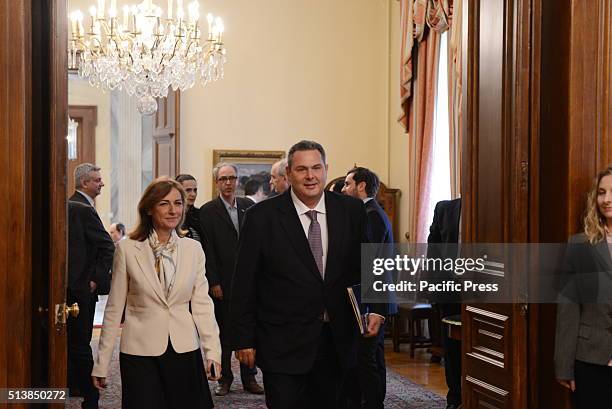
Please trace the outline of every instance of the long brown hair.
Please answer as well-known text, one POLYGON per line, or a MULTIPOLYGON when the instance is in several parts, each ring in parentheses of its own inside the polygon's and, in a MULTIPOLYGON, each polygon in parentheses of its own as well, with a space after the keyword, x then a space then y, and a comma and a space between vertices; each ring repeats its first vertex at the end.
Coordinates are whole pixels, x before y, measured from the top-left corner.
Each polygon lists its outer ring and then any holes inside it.
MULTIPOLYGON (((139 222, 135 229, 129 234, 129 238, 138 241, 143 241, 147 239, 154 229, 152 216, 149 214, 158 203, 175 188, 180 194, 184 204, 186 195, 182 185, 178 182, 167 177, 163 176, 154 180, 146 189, 138 204, 139 222)), ((180 228, 184 222, 185 216, 185 206, 183 206, 183 213, 180 221, 176 228, 176 232, 180 237, 184 237, 184 233, 180 228)))
POLYGON ((605 227, 606 225, 606 220, 599 210, 597 200, 599 185, 603 177, 612 175, 612 166, 609 167, 600 172, 594 180, 592 187, 587 196, 587 204, 586 213, 584 219, 584 232, 588 241, 592 244, 599 242, 605 239, 606 235, 605 227))

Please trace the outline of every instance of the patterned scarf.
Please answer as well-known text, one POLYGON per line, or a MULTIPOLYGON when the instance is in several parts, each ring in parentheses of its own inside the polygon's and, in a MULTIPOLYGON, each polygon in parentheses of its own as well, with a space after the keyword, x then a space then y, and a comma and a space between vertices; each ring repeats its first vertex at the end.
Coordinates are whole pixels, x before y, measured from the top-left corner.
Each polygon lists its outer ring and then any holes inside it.
POLYGON ((168 242, 164 244, 160 243, 158 236, 155 230, 153 230, 148 239, 149 244, 154 254, 156 271, 161 285, 164 290, 167 298, 169 295, 175 280, 176 266, 173 256, 177 248, 178 240, 178 236, 174 229, 168 242))

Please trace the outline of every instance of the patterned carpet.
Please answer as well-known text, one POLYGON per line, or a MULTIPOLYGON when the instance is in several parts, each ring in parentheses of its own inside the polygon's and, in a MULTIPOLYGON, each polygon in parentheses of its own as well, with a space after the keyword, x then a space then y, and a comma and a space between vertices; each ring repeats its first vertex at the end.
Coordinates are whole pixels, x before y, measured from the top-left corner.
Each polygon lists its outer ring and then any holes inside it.
MULTIPOLYGON (((445 399, 434 393, 389 370, 387 370, 387 392, 385 403, 385 409, 445 409, 445 399)), ((266 409, 264 397, 247 393, 242 390, 242 386, 239 381, 232 385, 231 393, 224 397, 213 396, 217 409, 266 409)), ((121 382, 119 373, 119 355, 117 342, 110 369, 109 384, 106 390, 102 392, 100 402, 100 409, 121 409, 121 382)), ((70 398, 66 405, 66 409, 80 409, 80 398, 70 398)), ((235 359, 233 363, 235 374, 239 373, 238 363, 235 359)), ((92 342, 95 356, 97 346, 97 339, 92 342)), ((259 371, 258 380, 262 386, 261 375, 259 371)), ((211 392, 215 385, 210 383, 211 392)))

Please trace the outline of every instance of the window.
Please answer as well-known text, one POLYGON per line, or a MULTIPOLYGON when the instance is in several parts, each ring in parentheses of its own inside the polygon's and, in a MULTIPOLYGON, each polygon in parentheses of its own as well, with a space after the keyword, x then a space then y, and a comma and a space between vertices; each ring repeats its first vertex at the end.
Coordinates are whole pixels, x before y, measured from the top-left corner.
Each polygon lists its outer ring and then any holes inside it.
POLYGON ((428 209, 427 218, 421 222, 428 224, 427 227, 431 224, 436 203, 442 200, 451 200, 449 142, 450 135, 449 132, 448 66, 448 59, 447 44, 448 30, 441 35, 440 54, 438 70, 438 78, 434 116, 434 130, 432 154, 431 186, 430 193, 428 200, 428 209))

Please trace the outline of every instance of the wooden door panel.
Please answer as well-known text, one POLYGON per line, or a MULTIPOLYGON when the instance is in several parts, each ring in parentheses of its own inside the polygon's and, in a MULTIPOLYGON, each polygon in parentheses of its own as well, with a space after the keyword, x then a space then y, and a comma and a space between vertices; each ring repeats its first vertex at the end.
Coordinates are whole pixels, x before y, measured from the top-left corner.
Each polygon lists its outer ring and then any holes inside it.
MULTIPOLYGON (((29 2, 0 2, 0 24, 3 28, 0 38, 0 83, 0 174, 0 194, 2 198, 0 208, 0 293, 0 388, 30 386, 32 382, 30 368, 31 364, 32 292, 31 262, 32 246, 31 159, 32 102, 31 95, 32 78, 31 53, 31 10, 29 2)), ((14 408, 27 408, 26 404, 15 404, 14 408)))
POLYGON ((179 125, 180 119, 180 91, 174 92, 170 91, 167 98, 157 98, 158 109, 153 118, 153 161, 154 177, 167 176, 173 179, 180 171, 180 129, 179 125))
POLYGON ((477 25, 474 29, 478 39, 475 52, 478 56, 478 75, 477 80, 478 114, 476 118, 477 123, 479 148, 477 152, 477 163, 479 169, 487 169, 487 172, 477 172, 478 181, 477 198, 478 235, 479 241, 492 243, 503 242, 503 224, 499 223, 503 216, 502 190, 503 182, 503 171, 502 130, 503 119, 502 110, 503 96, 504 46, 504 0, 483 0, 475 3, 475 21, 477 25))
POLYGON ((173 178, 176 176, 175 165, 175 152, 174 141, 172 137, 156 137, 154 140, 154 165, 155 177, 166 176, 173 178))
MULTIPOLYGON (((464 132, 462 184, 462 241, 477 243, 522 243, 527 242, 529 198, 525 176, 528 171, 529 137, 529 98, 530 0, 482 0, 464 2, 464 56, 464 132)), ((464 408, 526 408, 526 354, 527 346, 526 320, 519 304, 490 304, 475 303, 464 305, 462 316, 463 400, 464 408)), ((514 271, 505 263, 506 255, 500 246, 499 254, 489 253, 486 274, 502 275, 505 279, 504 293, 512 299, 520 299, 520 294, 514 294, 514 283, 519 271, 514 271)))
MULTIPOLYGON (((506 350, 509 330, 508 325, 508 316, 493 311, 495 306, 489 306, 485 309, 467 306, 468 320, 467 325, 471 326, 470 331, 473 334, 467 349, 467 356, 485 363, 491 364, 503 368, 507 366, 506 359, 508 355, 506 350)), ((484 307, 480 304, 479 307, 484 307)))
POLYGON ((474 402, 475 408, 482 409, 512 409, 512 408, 509 398, 509 391, 497 387, 479 379, 469 376, 467 376, 465 384, 465 394, 469 396, 470 401, 474 402))
POLYGON ((97 124, 97 106, 79 106, 73 105, 68 107, 68 114, 70 118, 76 121, 78 125, 77 130, 77 158, 72 160, 68 160, 67 175, 67 194, 69 198, 74 192, 75 187, 74 182, 74 171, 77 166, 82 163, 90 163, 95 164, 95 131, 97 124))

